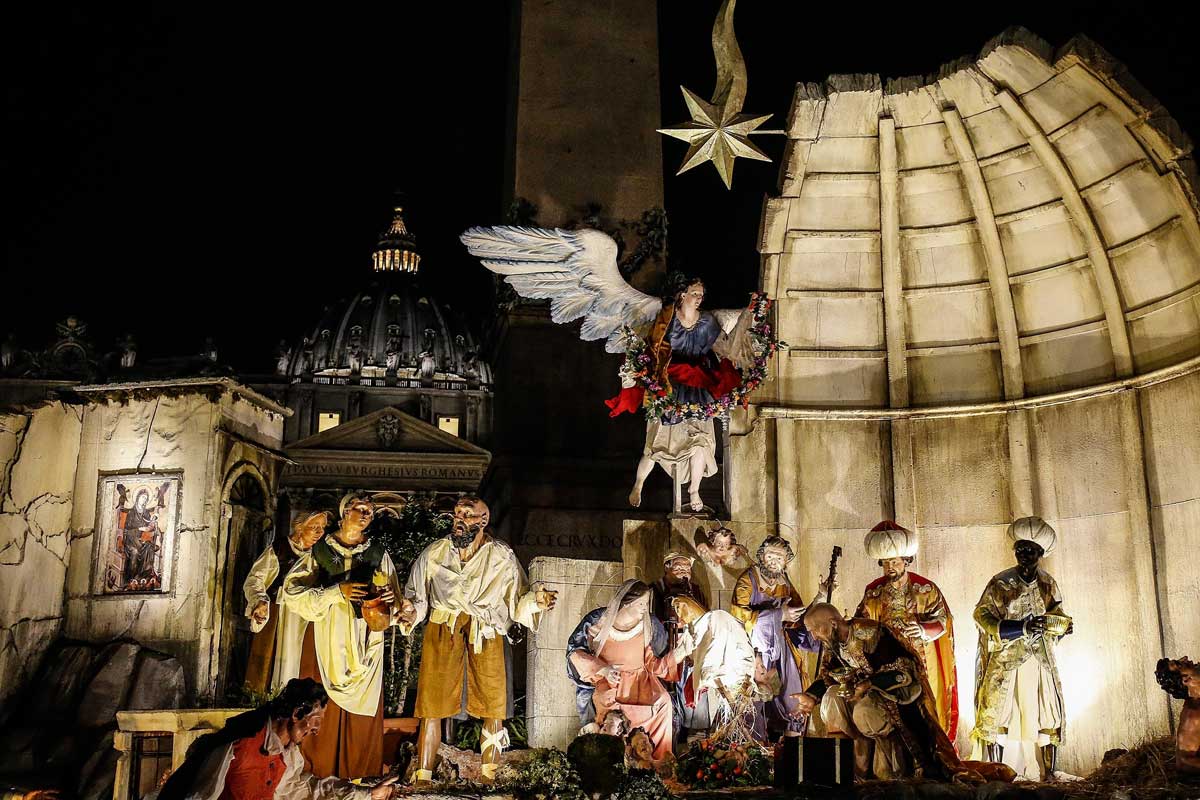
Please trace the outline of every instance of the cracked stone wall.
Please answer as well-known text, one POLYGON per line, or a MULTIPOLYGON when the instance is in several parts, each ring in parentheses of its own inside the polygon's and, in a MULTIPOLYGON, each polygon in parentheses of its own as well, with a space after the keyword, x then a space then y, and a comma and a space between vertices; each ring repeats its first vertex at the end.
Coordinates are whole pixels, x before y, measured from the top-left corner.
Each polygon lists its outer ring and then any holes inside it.
POLYGON ((264 477, 267 498, 273 496, 273 465, 265 454, 246 440, 278 448, 283 418, 228 393, 216 400, 200 394, 140 400, 95 402, 83 414, 72 524, 71 560, 68 572, 65 636, 97 642, 127 637, 177 657, 186 669, 188 695, 199 702, 212 697, 216 691, 227 585, 225 553, 230 552, 221 495, 228 476, 245 465, 264 477), (181 494, 170 591, 160 594, 108 595, 98 594, 97 486, 100 476, 133 472, 157 472, 181 475, 181 494))
POLYGON ((0 413, 0 709, 36 669, 44 653, 63 627, 64 593, 70 550, 72 511, 75 482, 74 469, 79 449, 83 408, 54 403, 21 413, 0 413))

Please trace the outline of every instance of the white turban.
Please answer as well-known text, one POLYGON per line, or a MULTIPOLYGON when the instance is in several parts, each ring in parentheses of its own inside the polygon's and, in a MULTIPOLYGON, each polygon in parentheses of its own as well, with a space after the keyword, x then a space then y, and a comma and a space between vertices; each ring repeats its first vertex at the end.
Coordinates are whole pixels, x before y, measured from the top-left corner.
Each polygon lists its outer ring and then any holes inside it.
POLYGON ((891 521, 885 521, 880 523, 866 535, 865 546, 868 556, 873 559, 880 560, 895 558, 910 558, 915 556, 918 551, 919 543, 916 535, 911 531, 902 527, 891 521))
POLYGON ((1049 555, 1056 545, 1057 537, 1055 530, 1039 517, 1031 516, 1016 520, 1007 528, 1007 535, 1010 541, 1015 543, 1019 541, 1031 541, 1042 547, 1045 555, 1049 555))

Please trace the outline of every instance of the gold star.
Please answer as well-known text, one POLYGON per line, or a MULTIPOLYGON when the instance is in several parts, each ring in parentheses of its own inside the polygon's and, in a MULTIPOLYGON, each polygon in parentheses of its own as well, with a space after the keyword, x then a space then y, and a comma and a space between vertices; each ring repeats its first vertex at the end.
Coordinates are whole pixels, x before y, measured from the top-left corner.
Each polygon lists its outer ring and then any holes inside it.
POLYGON ((678 175, 708 161, 712 162, 727 188, 731 188, 734 159, 740 157, 770 162, 770 157, 749 141, 749 135, 770 118, 770 114, 759 116, 737 113, 740 109, 719 106, 705 101, 685 87, 681 87, 692 119, 671 128, 658 129, 659 133, 688 142, 690 146, 678 175))

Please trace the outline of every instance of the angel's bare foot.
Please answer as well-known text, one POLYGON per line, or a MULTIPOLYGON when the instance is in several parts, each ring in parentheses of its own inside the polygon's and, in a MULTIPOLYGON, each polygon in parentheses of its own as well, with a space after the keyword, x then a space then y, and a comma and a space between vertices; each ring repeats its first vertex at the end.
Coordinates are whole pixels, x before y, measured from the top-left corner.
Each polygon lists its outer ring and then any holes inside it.
POLYGON ((642 486, 639 484, 635 484, 628 496, 628 500, 631 507, 635 508, 639 508, 641 503, 642 497, 641 498, 642 486))
POLYGON ((694 492, 689 492, 690 505, 691 511, 700 512, 705 508, 698 491, 694 492))

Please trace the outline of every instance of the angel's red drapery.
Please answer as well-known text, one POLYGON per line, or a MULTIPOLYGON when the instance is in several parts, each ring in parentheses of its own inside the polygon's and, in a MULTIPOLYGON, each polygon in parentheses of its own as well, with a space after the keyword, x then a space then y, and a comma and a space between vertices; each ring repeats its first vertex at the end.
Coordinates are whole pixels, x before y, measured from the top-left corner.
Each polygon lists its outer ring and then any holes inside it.
MULTIPOLYGON (((680 384, 695 388, 705 389, 717 400, 742 384, 742 376, 728 359, 721 359, 715 368, 701 365, 678 363, 671 363, 666 370, 672 385, 680 384)), ((605 401, 610 410, 610 417, 615 417, 626 412, 635 413, 643 407, 645 389, 641 384, 628 388, 623 388, 618 395, 605 401)))

